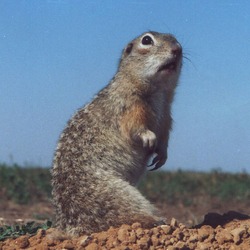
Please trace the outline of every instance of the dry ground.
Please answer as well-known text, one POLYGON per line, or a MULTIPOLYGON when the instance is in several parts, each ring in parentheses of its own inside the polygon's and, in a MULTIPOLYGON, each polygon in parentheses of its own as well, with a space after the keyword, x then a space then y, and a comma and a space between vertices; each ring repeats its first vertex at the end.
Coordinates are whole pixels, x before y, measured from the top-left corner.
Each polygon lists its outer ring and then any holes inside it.
MULTIPOLYGON (((169 224, 164 226, 147 229, 142 229, 140 224, 136 223, 132 225, 124 225, 119 228, 110 228, 108 231, 72 239, 64 237, 53 228, 46 231, 41 230, 34 236, 22 236, 16 239, 9 239, 0 243, 0 250, 28 249, 33 250, 76 249, 96 250, 99 249, 131 249, 135 250, 140 249, 168 249, 172 250, 183 249, 208 249, 241 249, 250 250, 250 216, 250 208, 246 205, 242 204, 222 203, 216 200, 209 200, 205 203, 196 203, 200 205, 196 205, 186 207, 180 204, 170 206, 166 204, 156 204, 161 209, 168 219, 169 224), (233 209, 235 212, 228 212, 233 209)), ((43 222, 47 219, 53 219, 53 209, 49 202, 32 205, 17 205, 11 202, 5 202, 0 204, 0 225, 5 224, 22 223, 33 220, 43 222)))

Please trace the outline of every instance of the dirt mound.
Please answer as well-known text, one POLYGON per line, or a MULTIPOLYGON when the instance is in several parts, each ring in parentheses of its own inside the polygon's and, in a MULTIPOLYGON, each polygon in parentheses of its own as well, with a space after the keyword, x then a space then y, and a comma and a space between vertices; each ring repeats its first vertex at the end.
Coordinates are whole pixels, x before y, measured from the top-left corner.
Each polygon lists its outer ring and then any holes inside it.
POLYGON ((34 236, 22 236, 16 239, 9 239, 0 243, 0 250, 7 250, 25 249, 32 250, 51 250, 58 249, 79 250, 84 249, 88 250, 109 249, 127 250, 152 249, 163 249, 176 250, 181 249, 185 250, 192 249, 227 249, 232 250, 237 249, 250 250, 250 217, 236 212, 229 212, 221 216, 215 213, 207 214, 203 222, 192 228, 188 228, 183 224, 178 222, 173 218, 169 225, 164 225, 148 229, 143 229, 139 223, 135 223, 132 225, 123 225, 119 228, 111 228, 107 231, 93 234, 89 236, 85 235, 78 238, 66 238, 63 234, 52 228, 46 231, 41 230, 34 236))

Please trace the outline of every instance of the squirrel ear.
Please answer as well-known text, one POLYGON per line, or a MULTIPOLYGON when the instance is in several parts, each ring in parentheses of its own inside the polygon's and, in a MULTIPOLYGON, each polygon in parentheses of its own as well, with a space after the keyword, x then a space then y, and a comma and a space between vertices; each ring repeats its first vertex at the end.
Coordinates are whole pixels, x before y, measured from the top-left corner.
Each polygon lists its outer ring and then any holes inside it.
POLYGON ((133 46, 133 43, 129 43, 125 49, 124 50, 124 56, 126 56, 130 54, 132 50, 133 46))
POLYGON ((131 52, 133 47, 133 43, 129 43, 124 49, 122 55, 122 56, 120 60, 119 65, 121 65, 122 60, 128 56, 131 52))

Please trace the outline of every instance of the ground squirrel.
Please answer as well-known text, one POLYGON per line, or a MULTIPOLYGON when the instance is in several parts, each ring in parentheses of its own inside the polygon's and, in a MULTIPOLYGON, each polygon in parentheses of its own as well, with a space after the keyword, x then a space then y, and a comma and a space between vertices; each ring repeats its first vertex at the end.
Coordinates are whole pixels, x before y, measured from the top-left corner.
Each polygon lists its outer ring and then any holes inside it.
POLYGON ((123 51, 117 73, 108 85, 101 90, 91 102, 76 112, 61 135, 55 154, 52 175, 53 196, 56 213, 57 226, 71 235, 78 235, 106 230, 111 226, 117 226, 139 222, 144 226, 150 226, 162 220, 156 208, 146 200, 136 188, 136 184, 147 168, 150 158, 154 156, 151 164, 156 170, 166 162, 169 133, 172 121, 171 114, 171 106, 175 89, 180 73, 182 61, 182 47, 172 35, 153 32, 146 32, 129 43, 123 51))

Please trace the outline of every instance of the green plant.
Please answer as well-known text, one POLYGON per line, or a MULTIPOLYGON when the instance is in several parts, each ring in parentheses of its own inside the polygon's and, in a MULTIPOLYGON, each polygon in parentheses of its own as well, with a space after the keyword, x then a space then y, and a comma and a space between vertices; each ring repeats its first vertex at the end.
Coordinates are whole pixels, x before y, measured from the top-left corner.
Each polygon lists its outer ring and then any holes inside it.
POLYGON ((215 197, 222 201, 235 200, 243 202, 250 200, 250 175, 243 173, 238 173, 234 174, 230 173, 224 173, 217 170, 209 173, 188 171, 179 170, 174 172, 157 172, 149 173, 145 179, 143 179, 139 186, 140 191, 153 202, 159 201, 169 204, 174 204, 181 203, 187 206, 192 205, 198 197, 204 197, 206 196, 215 197))
POLYGON ((8 166, 4 164, 0 164, 0 195, 1 193, 0 199, 9 199, 19 204, 26 204, 47 199, 50 197, 51 189, 50 178, 50 174, 48 168, 32 167, 27 167, 23 168, 15 164, 12 166, 8 166))
POLYGON ((0 227, 0 241, 2 241, 8 238, 16 238, 22 235, 26 235, 27 234, 31 235, 35 235, 38 230, 41 229, 45 230, 49 229, 52 225, 52 223, 51 221, 47 221, 46 223, 40 225, 36 225, 35 222, 28 222, 27 224, 21 225, 17 225, 0 227))
MULTIPOLYGON (((142 181, 139 186, 140 191, 153 202, 164 202, 170 204, 182 203, 186 206, 192 205, 198 197, 204 197, 206 196, 215 197, 222 201, 234 200, 244 202, 250 201, 250 175, 243 173, 224 173, 220 170, 216 169, 208 173, 180 170, 172 172, 168 171, 162 171, 150 172, 142 181)), ((33 167, 21 167, 15 164, 12 167, 5 164, 0 164, 0 200, 11 200, 20 204, 30 204, 41 201, 48 201, 51 197, 51 178, 49 168, 33 167)))

